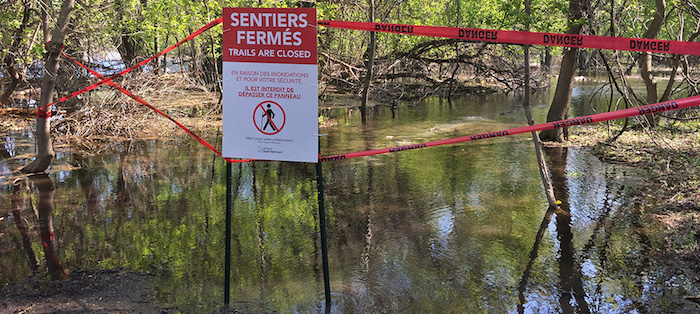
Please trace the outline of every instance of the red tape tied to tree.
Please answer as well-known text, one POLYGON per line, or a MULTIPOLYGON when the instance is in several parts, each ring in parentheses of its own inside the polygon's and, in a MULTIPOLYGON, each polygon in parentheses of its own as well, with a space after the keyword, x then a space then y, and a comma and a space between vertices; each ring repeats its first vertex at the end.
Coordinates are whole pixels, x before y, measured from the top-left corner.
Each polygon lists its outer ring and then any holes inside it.
POLYGON ((39 108, 39 111, 46 110, 44 109, 53 105, 67 100, 89 91, 93 89, 109 82, 133 70, 146 64, 152 60, 165 54, 171 51, 177 47, 201 34, 205 31, 219 24, 223 21, 222 16, 210 22, 201 28, 192 33, 184 39, 149 58, 109 78, 105 78, 100 81, 81 90, 77 91, 54 102, 39 108))
POLYGON ((318 20, 318 25, 334 28, 391 33, 459 39, 470 41, 491 42, 496 43, 538 45, 615 50, 638 51, 690 55, 700 55, 700 42, 692 42, 647 39, 568 34, 531 32, 465 28, 427 26, 396 24, 344 21, 318 20))
MULTIPOLYGON (((141 98, 132 93, 121 86, 111 81, 106 81, 106 84, 110 85, 139 103, 149 108, 174 123, 194 139, 218 155, 223 157, 221 152, 216 149, 209 143, 194 133, 175 119, 169 116, 141 98)), ((62 53, 63 56, 80 66, 88 70, 92 74, 101 79, 106 79, 102 75, 64 53, 62 53)), ((224 158, 229 162, 241 162, 252 161, 249 159, 236 160, 228 158, 224 158)))
POLYGON ((319 161, 341 160, 366 156, 382 154, 429 147, 453 144, 483 139, 534 132, 570 126, 575 126, 624 118, 692 107, 700 105, 700 96, 695 96, 667 102, 648 105, 592 115, 569 119, 556 121, 493 132, 460 137, 415 144, 411 145, 387 148, 323 157, 319 161))
MULTIPOLYGON (((373 31, 461 39, 473 41, 519 44, 544 45, 604 49, 659 52, 678 54, 700 55, 700 43, 690 42, 639 39, 565 34, 537 33, 527 32, 424 26, 378 23, 333 21, 319 20, 318 24, 323 26, 356 30, 373 31)), ((696 106, 700 105, 700 95, 673 101, 604 113, 493 132, 397 147, 380 149, 323 157, 318 156, 320 161, 340 160, 435 146, 454 144, 481 139, 527 133, 568 126, 580 125, 696 106)), ((48 107, 84 93, 104 84, 108 84, 145 106, 170 120, 194 139, 220 156, 223 156, 218 150, 177 121, 117 84, 113 80, 161 56, 222 22, 223 18, 217 18, 176 44, 169 47, 157 54, 109 78, 105 78, 95 71, 64 54, 63 55, 102 80, 101 81, 60 99, 39 109, 37 116, 41 118, 49 118, 51 113, 48 107)), ((237 159, 223 158, 228 162, 240 162, 255 161, 251 159, 237 159)))

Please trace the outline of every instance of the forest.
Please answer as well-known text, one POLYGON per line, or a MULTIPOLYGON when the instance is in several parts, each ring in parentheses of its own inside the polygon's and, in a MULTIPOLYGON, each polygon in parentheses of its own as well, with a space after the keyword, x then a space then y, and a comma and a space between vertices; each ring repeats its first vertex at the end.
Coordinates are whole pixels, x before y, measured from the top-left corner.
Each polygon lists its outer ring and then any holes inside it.
MULTIPOLYGON (((323 160, 327 171, 332 282, 338 312, 446 312, 454 305, 472 312, 537 310, 539 305, 554 311, 586 312, 590 309, 649 312, 682 311, 694 307, 699 297, 700 219, 700 110, 687 108, 597 124, 588 128, 566 127, 543 131, 531 139, 546 146, 535 161, 529 141, 490 132, 534 123, 530 109, 541 123, 671 101, 700 94, 700 55, 509 44, 340 29, 318 25, 319 124, 329 136, 320 138, 321 148, 339 152, 399 146, 396 155, 349 160, 340 157, 323 160), (421 142, 466 134, 485 134, 483 144, 423 149, 421 142), (547 105, 529 107, 531 97, 547 105)), ((178 43, 221 16, 223 7, 315 7, 318 20, 367 22, 566 34, 562 39, 585 35, 700 42, 700 6, 694 0, 435 0, 294 1, 290 0, 0 0, 0 185, 0 265, 13 270, 0 275, 0 290, 47 267, 50 278, 116 278, 126 292, 130 276, 157 282, 156 289, 127 299, 156 295, 145 301, 124 302, 135 311, 145 304, 191 312, 206 312, 220 305, 223 235, 224 161, 188 137, 174 124, 183 125, 218 148, 221 137, 222 89, 222 27, 218 24, 131 72, 73 98, 71 94, 141 62, 178 43), (64 96, 70 99, 37 111, 64 96), (173 118, 163 120, 153 109, 173 118)), ((311 168, 304 164, 254 162, 236 164, 234 231, 234 296, 237 308, 254 312, 317 312, 320 290, 319 227, 311 168)), ((21 301, 0 303, 26 309, 34 306, 33 293, 20 289, 7 295, 21 301)), ((81 290, 70 281, 66 290, 72 298, 81 290)), ((58 288, 36 304, 53 303, 58 288)))
MULTIPOLYGON (((221 7, 294 7, 303 5, 297 1, 158 1, 150 0, 77 1, 58 1, 2 0, 0 19, 3 31, 0 35, 2 81, 0 102, 6 107, 37 98, 43 72, 49 70, 50 55, 58 49, 106 75, 136 64, 186 37, 195 30, 221 15, 221 7)), ((320 27, 318 36, 319 48, 319 70, 322 95, 337 92, 359 95, 387 103, 437 94, 448 95, 455 92, 478 93, 521 90, 524 86, 523 46, 519 45, 489 44, 461 40, 362 32, 320 27)), ((687 0, 533 1, 526 14, 523 1, 437 1, 428 6, 419 1, 401 0, 370 0, 366 1, 321 1, 305 4, 317 7, 319 19, 510 30, 528 30, 536 32, 564 33, 687 41, 695 41, 700 34, 700 11, 695 3, 687 0)), ((552 75, 569 82, 574 76, 602 72, 624 97, 624 106, 634 106, 697 94, 697 57, 675 55, 593 50, 565 49, 545 46, 532 48, 530 66, 536 69, 529 84, 535 89, 548 88, 552 75), (631 92, 624 80, 631 75, 640 75, 646 83, 646 94, 631 92), (669 76, 671 82, 665 90, 658 90, 656 79, 658 75, 669 76), (553 62, 563 63, 559 73, 553 62)), ((191 87, 216 94, 220 88, 221 28, 217 27, 149 63, 138 72, 123 79, 123 84, 150 93, 170 72, 187 73, 191 87)), ((64 58, 58 58, 56 93, 60 97, 87 86, 95 77, 64 58)), ((79 99, 72 99, 59 106, 69 115, 95 105, 96 97, 87 94, 79 99)), ((218 103, 213 103, 203 110, 217 110, 218 103)), ((115 96, 110 105, 126 101, 115 96)))

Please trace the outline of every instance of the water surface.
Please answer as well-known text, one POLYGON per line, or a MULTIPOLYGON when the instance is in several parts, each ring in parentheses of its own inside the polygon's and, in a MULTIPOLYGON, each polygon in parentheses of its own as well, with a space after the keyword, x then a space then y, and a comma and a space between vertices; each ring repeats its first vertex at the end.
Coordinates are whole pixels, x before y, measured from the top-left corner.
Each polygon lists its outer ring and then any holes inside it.
MULTIPOLYGON (((696 310, 682 296, 699 294, 695 284, 667 262, 653 260, 658 249, 665 244, 653 228, 643 228, 643 199, 632 182, 624 179, 631 170, 607 165, 577 149, 548 149, 547 156, 561 210, 548 211, 529 135, 519 135, 467 143, 323 163, 334 313, 557 312, 667 312, 696 310)), ((222 161, 186 136, 169 142, 114 143, 109 150, 89 157, 64 149, 53 165, 70 165, 80 169, 66 170, 58 166, 48 176, 28 181, 36 212, 27 204, 14 211, 9 173, 23 164, 33 148, 30 131, 3 134, 7 157, 0 160, 2 202, 0 228, 0 284, 13 283, 32 275, 47 278, 76 270, 126 267, 155 274, 157 301, 164 306, 174 306, 185 312, 210 311, 221 306, 223 295, 225 170, 222 161), (38 192, 47 184, 55 186, 48 210, 38 192)), ((234 165, 232 307, 252 312, 317 312, 324 308, 314 164, 257 162, 234 165)), ((321 153, 330 155, 495 131, 526 124, 518 96, 462 96, 451 102, 432 97, 417 103, 373 107, 363 125, 359 110, 347 108, 347 98, 329 99, 320 113, 336 126, 321 129, 321 153)), ((593 113, 584 100, 592 89, 580 86, 572 111, 577 115, 593 113)), ((534 98, 535 120, 543 122, 550 94, 534 98)))

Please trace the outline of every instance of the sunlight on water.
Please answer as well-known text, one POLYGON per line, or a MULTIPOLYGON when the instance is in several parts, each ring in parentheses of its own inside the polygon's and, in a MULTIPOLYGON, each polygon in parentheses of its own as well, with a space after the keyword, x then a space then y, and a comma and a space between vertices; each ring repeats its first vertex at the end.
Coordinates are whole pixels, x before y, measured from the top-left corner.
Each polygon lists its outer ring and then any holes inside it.
MULTIPOLYGON (((333 313, 553 312, 590 310, 621 313, 682 311, 694 308, 679 298, 699 293, 692 283, 669 266, 653 264, 649 256, 661 242, 654 234, 640 231, 638 198, 633 184, 620 179, 632 170, 604 164, 579 149, 548 149, 547 156, 562 209, 548 213, 529 134, 324 163, 327 205, 333 313)), ((49 174, 55 185, 53 223, 57 260, 66 271, 124 267, 152 273, 156 279, 156 299, 164 306, 173 306, 185 312, 209 311, 220 306, 223 298, 224 164, 184 135, 174 142, 145 142, 114 146, 114 150, 88 157, 62 150, 49 174)), ((234 165, 232 307, 251 312, 321 312, 324 306, 314 165, 298 163, 258 162, 234 165)), ((460 97, 453 102, 433 98, 392 108, 380 105, 370 110, 367 122, 363 124, 358 110, 338 106, 347 104, 347 96, 329 100, 321 114, 336 126, 322 129, 321 152, 325 155, 412 144, 427 141, 501 130, 526 124, 517 96, 492 95, 460 97)), ((1 193, 0 250, 1 284, 17 282, 31 275, 45 277, 48 262, 41 247, 39 225, 31 208, 11 209, 13 170, 26 163, 32 151, 31 132, 2 133, 8 157, 0 159, 1 193), (16 222, 26 219, 32 227, 26 234, 16 222)), ((550 95, 539 95, 534 101, 535 120, 543 121, 550 95)), ((590 112, 580 99, 572 111, 590 112)), ((578 91, 581 100, 594 89, 581 87, 578 91)))

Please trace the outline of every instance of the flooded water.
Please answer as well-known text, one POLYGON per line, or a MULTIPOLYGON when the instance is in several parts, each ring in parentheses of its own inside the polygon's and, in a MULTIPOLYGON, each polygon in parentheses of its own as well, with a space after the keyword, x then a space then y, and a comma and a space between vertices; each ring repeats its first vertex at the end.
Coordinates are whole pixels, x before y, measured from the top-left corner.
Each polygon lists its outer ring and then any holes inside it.
MULTIPOLYGON (((697 286, 671 263, 653 259, 658 249, 665 244, 655 228, 642 228, 644 197, 638 194, 633 181, 624 179, 631 170, 607 165, 577 149, 550 149, 546 151, 561 209, 548 212, 530 136, 522 135, 324 163, 324 173, 333 313, 347 313, 614 312, 622 313, 683 312, 698 309, 682 297, 699 294, 697 286)), ((30 132, 4 134, 5 154, 0 161, 1 190, 0 225, 0 284, 15 283, 29 276, 60 278, 70 271, 124 267, 154 273, 157 301, 165 307, 176 307, 184 312, 209 312, 223 304, 225 164, 185 135, 173 142, 115 143, 107 152, 85 157, 64 149, 55 162, 54 172, 28 180, 35 210, 16 193, 7 178, 33 151, 30 132)), ((231 307, 246 312, 322 312, 324 300, 314 164, 259 162, 233 165, 234 191, 231 307)), ((321 151, 324 156, 500 130, 526 124, 519 98, 501 95, 462 97, 451 102, 434 98, 414 103, 374 107, 363 125, 359 110, 339 107, 348 103, 346 98, 329 99, 320 113, 336 126, 321 129, 321 151)), ((550 95, 538 95, 533 112, 537 121, 543 121, 550 95)), ((574 105, 576 116, 592 112, 580 96, 574 105)), ((588 95, 593 88, 579 86, 579 95, 588 95)))

